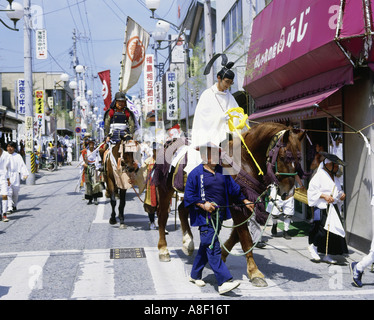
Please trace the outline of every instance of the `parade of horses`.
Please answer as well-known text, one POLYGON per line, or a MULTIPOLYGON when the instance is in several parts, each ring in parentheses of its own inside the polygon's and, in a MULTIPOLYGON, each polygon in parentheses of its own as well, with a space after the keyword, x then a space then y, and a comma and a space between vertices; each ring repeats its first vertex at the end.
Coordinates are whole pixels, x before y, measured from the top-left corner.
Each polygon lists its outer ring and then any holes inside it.
MULTIPOLYGON (((275 0, 181 1, 139 0, 127 5, 126 11, 114 0, 92 7, 87 0, 56 10, 43 2, 33 5, 27 0, 23 4, 8 0, 9 6, 0 6, 15 26, 10 26, 0 17, 3 26, 12 31, 18 31, 17 22, 24 18, 23 72, 0 72, 0 184, 2 213, 0 221, 11 227, 17 222, 18 204, 21 184, 34 185, 37 178, 47 184, 63 169, 79 172, 72 188, 64 193, 63 207, 76 213, 77 209, 66 197, 83 197, 82 221, 69 218, 72 230, 79 225, 93 233, 75 251, 65 243, 77 241, 69 238, 57 242, 65 256, 82 254, 82 261, 71 273, 78 285, 69 291, 71 297, 88 297, 93 278, 102 276, 98 289, 101 299, 127 296, 115 293, 117 280, 124 289, 127 276, 134 282, 153 281, 155 294, 166 300, 205 297, 221 299, 256 297, 298 297, 285 292, 297 282, 300 286, 307 280, 314 285, 322 278, 329 280, 322 297, 349 297, 343 279, 349 279, 349 285, 370 298, 373 289, 357 289, 367 285, 365 269, 374 270, 374 163, 372 158, 374 134, 374 0, 275 0), (68 49, 73 76, 61 66, 65 62, 51 49, 47 49, 46 19, 67 8, 74 23, 72 47, 68 49), (133 268, 110 262, 102 251, 110 246, 110 259, 147 258, 133 268), (96 41, 105 52, 98 62, 79 64, 78 55, 88 47, 84 59, 91 59, 96 41), (99 11, 100 23, 106 34, 91 36, 89 11, 99 11), (179 281, 189 288, 168 292, 168 274, 174 272, 179 281), (33 61, 36 52, 36 60, 52 59, 48 72, 40 71, 43 61, 33 61), (112 80, 113 61, 117 61, 118 88, 112 80), (116 16, 116 26, 101 8, 102 4, 116 16), (110 42, 117 42, 123 47, 117 58, 110 42), (293 258, 296 253, 306 262, 301 268, 293 258), (102 97, 93 89, 97 79, 102 97), (174 216, 174 231, 169 230, 170 218, 174 216), (318 273, 326 265, 327 270, 321 278, 318 273), (156 23, 154 31, 150 31, 150 20, 156 23), (81 40, 92 46, 77 46, 81 40), (88 24, 83 33, 77 26, 88 24), (117 39, 117 29, 121 29, 121 40, 117 39), (126 269, 115 275, 114 268, 126 269), (80 19, 74 18, 75 10, 79 12, 80 19), (94 249, 96 235, 100 244, 94 249), (305 243, 294 240, 300 235, 305 243), (282 253, 282 262, 274 258, 282 253), (32 37, 36 38, 32 54, 32 37), (96 67, 106 65, 99 73, 96 67), (287 273, 283 261, 289 263, 287 273), (52 71, 57 66, 61 73, 52 71)), ((34 294, 31 276, 15 282, 29 283, 30 290, 8 284, 7 260, 34 257, 32 268, 39 264, 36 257, 46 256, 39 271, 47 281, 55 281, 42 266, 55 254, 53 250, 33 255, 18 253, 18 244, 30 242, 45 230, 52 239, 53 232, 46 226, 31 235, 23 228, 29 240, 12 239, 15 251, 0 252, 0 288, 10 297, 34 294)), ((31 204, 38 210, 43 207, 45 194, 36 194, 30 193, 20 197, 22 201, 41 198, 40 202, 31 204)), ((51 196, 58 198, 63 187, 52 181, 51 196)), ((317 299, 319 291, 306 290, 299 296, 317 299)), ((144 314, 160 314, 153 305, 144 314)), ((60 36, 52 35, 52 27, 48 41, 54 43, 60 36)), ((14 262, 18 271, 24 260, 14 262)), ((133 298, 142 300, 145 296, 140 293, 133 298)), ((6 58, 0 68, 8 69, 6 58)))

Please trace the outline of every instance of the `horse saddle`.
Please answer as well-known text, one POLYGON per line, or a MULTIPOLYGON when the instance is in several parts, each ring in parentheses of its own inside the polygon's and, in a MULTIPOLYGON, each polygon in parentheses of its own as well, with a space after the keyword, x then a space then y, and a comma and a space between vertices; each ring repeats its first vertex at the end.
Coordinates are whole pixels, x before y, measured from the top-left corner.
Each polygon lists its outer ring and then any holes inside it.
POLYGON ((174 170, 172 178, 172 185, 174 189, 178 192, 183 193, 187 179, 187 175, 184 170, 187 160, 187 152, 183 155, 185 156, 180 158, 175 167, 174 170))

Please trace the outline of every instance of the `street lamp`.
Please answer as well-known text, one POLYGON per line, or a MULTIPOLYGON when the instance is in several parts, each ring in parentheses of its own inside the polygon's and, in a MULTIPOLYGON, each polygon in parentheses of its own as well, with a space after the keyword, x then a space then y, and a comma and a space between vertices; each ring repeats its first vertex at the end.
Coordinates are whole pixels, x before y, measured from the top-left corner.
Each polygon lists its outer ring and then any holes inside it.
POLYGON ((155 10, 157 10, 158 9, 160 4, 160 0, 145 0, 145 3, 148 9, 152 11, 152 18, 154 18, 154 14, 155 10))
POLYGON ((0 10, 0 11, 7 12, 7 15, 9 19, 13 21, 14 25, 14 28, 10 27, 1 19, 0 20, 1 23, 6 27, 11 30, 15 31, 19 31, 20 30, 16 28, 16 23, 23 17, 24 13, 24 9, 22 5, 18 3, 13 3, 13 0, 7 0, 9 4, 5 10, 0 10))
MULTIPOLYGON (((176 44, 179 40, 182 34, 185 34, 185 28, 181 28, 179 31, 179 27, 173 23, 161 18, 154 18, 154 11, 158 9, 161 0, 155 1, 148 0, 150 1, 145 1, 148 9, 152 11, 152 14, 151 18, 158 20, 155 31, 152 35, 158 43, 158 48, 156 48, 156 60, 157 58, 157 50, 165 49, 168 47, 172 47, 172 41, 168 41, 170 42, 167 47, 163 48, 160 47, 161 43, 165 38, 169 30, 170 26, 179 33, 175 41, 176 44)), ((188 45, 185 49, 185 71, 186 77, 185 75, 186 93, 185 106, 186 112, 186 130, 189 131, 189 109, 188 80, 187 82, 188 74, 187 64, 188 58, 188 45)), ((164 66, 160 64, 160 65, 155 66, 161 69, 164 66)), ((155 112, 157 115, 157 110, 155 112)))

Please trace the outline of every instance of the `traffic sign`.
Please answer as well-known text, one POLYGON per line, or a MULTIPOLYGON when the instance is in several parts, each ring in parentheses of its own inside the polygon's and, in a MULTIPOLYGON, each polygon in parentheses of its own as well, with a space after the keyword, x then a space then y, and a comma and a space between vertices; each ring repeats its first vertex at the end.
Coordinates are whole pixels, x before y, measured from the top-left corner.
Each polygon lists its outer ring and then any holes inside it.
POLYGON ((77 134, 81 132, 81 128, 79 127, 77 127, 76 126, 75 131, 77 134))

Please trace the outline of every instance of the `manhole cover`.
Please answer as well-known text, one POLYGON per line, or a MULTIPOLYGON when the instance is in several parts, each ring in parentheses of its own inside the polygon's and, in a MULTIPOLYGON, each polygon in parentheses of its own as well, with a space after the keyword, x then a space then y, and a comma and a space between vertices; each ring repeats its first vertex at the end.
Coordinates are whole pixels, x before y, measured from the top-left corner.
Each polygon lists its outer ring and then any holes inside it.
POLYGON ((110 249, 110 259, 125 259, 140 258, 144 258, 146 257, 145 253, 144 248, 117 248, 115 249, 110 249))

